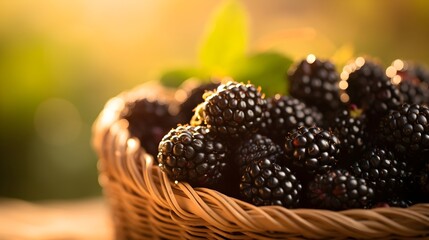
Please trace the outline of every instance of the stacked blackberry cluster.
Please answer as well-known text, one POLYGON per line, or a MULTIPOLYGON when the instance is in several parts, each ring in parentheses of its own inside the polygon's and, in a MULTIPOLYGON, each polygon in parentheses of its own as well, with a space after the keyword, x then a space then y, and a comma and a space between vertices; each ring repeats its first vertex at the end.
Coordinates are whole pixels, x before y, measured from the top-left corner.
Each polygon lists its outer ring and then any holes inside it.
MULTIPOLYGON (((124 117, 130 121, 131 133, 138 125, 134 118, 140 117, 142 128, 156 127, 166 132, 160 140, 153 138, 153 142, 159 143, 157 153, 152 153, 160 168, 174 182, 187 182, 195 187, 208 187, 259 206, 270 205, 279 205, 289 208, 313 208, 339 210, 354 208, 393 207, 407 207, 416 203, 429 201, 429 125, 428 90, 429 76, 421 66, 401 61, 408 68, 401 68, 397 60, 385 71, 381 65, 372 59, 360 57, 344 67, 340 75, 331 61, 318 59, 312 55, 293 66, 287 75, 291 92, 289 96, 278 95, 266 97, 261 88, 248 83, 236 82, 230 79, 215 83, 203 84, 193 89, 179 105, 180 112, 175 117, 167 113, 159 103, 154 103, 150 111, 147 103, 139 105, 145 108, 135 111, 139 116, 129 114, 124 117), (186 119, 178 124, 173 119, 186 119), (146 118, 156 120, 147 123, 146 118)), ((137 135, 144 142, 150 140, 152 132, 139 130, 137 135)))

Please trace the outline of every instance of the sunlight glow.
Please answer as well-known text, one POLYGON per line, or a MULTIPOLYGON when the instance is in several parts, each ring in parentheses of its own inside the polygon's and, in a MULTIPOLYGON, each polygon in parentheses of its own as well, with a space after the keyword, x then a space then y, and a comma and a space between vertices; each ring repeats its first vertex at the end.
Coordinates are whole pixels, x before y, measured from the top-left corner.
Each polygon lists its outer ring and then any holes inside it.
POLYGON ((394 61, 392 65, 395 69, 400 70, 404 69, 405 65, 403 61, 399 59, 398 59, 394 60, 394 61))
POLYGON ((339 82, 339 88, 342 90, 346 90, 348 86, 348 82, 347 81, 343 81, 343 80, 339 82))
POLYGON ((397 68, 393 67, 394 66, 389 66, 386 70, 386 75, 390 78, 394 77, 397 73, 397 68))
POLYGON ((343 93, 340 95, 340 99, 343 103, 347 103, 349 100, 349 95, 347 93, 343 93))
POLYGON ((313 54, 309 54, 306 59, 306 61, 310 64, 314 63, 316 59, 316 56, 313 54))

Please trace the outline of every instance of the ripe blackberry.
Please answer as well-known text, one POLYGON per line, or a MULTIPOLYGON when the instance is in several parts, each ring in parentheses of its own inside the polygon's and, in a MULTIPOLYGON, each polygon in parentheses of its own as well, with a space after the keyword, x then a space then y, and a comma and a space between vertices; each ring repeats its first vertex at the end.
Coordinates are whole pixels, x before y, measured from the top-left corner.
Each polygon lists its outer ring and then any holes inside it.
POLYGON ((204 101, 203 96, 206 92, 211 91, 215 89, 219 86, 219 83, 212 82, 206 83, 196 83, 198 82, 188 80, 185 85, 179 91, 185 96, 185 100, 179 105, 179 110, 182 115, 185 122, 190 122, 194 114, 194 110, 198 105, 204 101))
POLYGON ((293 130, 286 136, 285 143, 285 154, 287 159, 294 165, 308 173, 322 173, 326 172, 337 164, 337 158, 339 151, 340 140, 331 132, 324 130, 318 127, 300 127, 293 130))
POLYGON ((415 64, 413 68, 414 68, 414 72, 416 76, 422 83, 429 84, 429 70, 425 67, 421 65, 417 64, 415 64))
POLYGON ((367 133, 365 116, 362 115, 362 111, 354 106, 352 106, 348 109, 345 109, 338 112, 334 120, 332 128, 333 133, 338 137, 341 143, 340 146, 340 155, 347 158, 354 155, 358 155, 362 150, 364 146, 367 133))
POLYGON ((163 136, 173 127, 177 126, 178 120, 169 110, 169 104, 155 100, 153 101, 146 98, 143 98, 127 104, 121 113, 121 117, 127 120, 129 123, 128 127, 131 134, 139 139, 142 147, 155 158, 158 152, 158 145, 163 136))
POLYGON ((424 162, 423 166, 418 175, 418 185, 422 196, 421 197, 425 202, 429 201, 429 160, 426 159, 425 164, 424 162))
POLYGON ((289 131, 296 128, 300 126, 310 127, 321 124, 322 114, 316 109, 305 106, 307 105, 294 97, 277 95, 273 97, 267 99, 267 112, 265 120, 265 125, 262 130, 266 134, 278 142, 283 142, 285 137, 289 131))
POLYGON ((397 108, 401 103, 401 98, 398 89, 395 88, 385 74, 381 66, 370 60, 359 57, 352 63, 344 67, 344 69, 341 75, 342 81, 340 85, 345 86, 345 93, 348 98, 348 103, 354 104, 363 109, 371 120, 371 122, 378 122, 389 110, 397 108))
POLYGON ((351 166, 351 172, 356 176, 365 179, 375 192, 375 197, 380 201, 384 201, 389 199, 394 196, 398 196, 402 190, 407 180, 408 174, 406 170, 407 169, 407 165, 405 161, 399 161, 391 151, 379 147, 375 147, 365 151, 360 159, 354 162, 351 166))
POLYGON ((241 172, 250 162, 252 162, 262 158, 278 159, 283 153, 282 148, 274 142, 269 138, 260 134, 256 134, 249 139, 245 140, 242 144, 238 149, 236 155, 236 162, 239 167, 241 172))
POLYGON ((205 95, 205 101, 198 106, 191 122, 194 125, 206 124, 211 131, 220 136, 235 139, 247 137, 259 130, 264 117, 264 113, 266 109, 266 101, 258 88, 251 84, 246 84, 229 81, 228 83, 222 84, 214 91, 205 95))
POLYGON ((176 181, 185 181, 195 186, 210 186, 216 183, 222 176, 223 171, 226 165, 227 148, 225 144, 217 140, 207 127, 201 126, 196 127, 185 125, 173 129, 167 134, 163 138, 159 145, 158 159, 160 168, 168 175, 171 180, 176 181))
POLYGON ((339 77, 334 65, 329 60, 321 60, 310 54, 306 59, 302 60, 295 68, 290 70, 288 74, 288 78, 290 82, 290 95, 303 101, 309 106, 315 106, 322 112, 329 112, 338 108, 341 104, 338 87, 339 77))
POLYGON ((383 68, 377 63, 373 61, 366 59, 362 57, 357 57, 355 61, 345 66, 341 74, 341 81, 340 85, 344 85, 345 87, 341 89, 344 90, 348 97, 348 102, 356 105, 361 108, 365 105, 366 98, 370 93, 369 83, 379 81, 385 78, 383 68))
POLYGON ((367 207, 372 200, 374 195, 373 190, 367 183, 365 179, 356 177, 350 174, 347 170, 341 169, 337 169, 321 175, 316 175, 313 181, 312 180, 309 184, 307 193, 310 206, 308 207, 335 210, 341 210, 353 208, 362 208, 367 207))
POLYGON ((300 183, 292 172, 286 167, 282 167, 274 162, 273 160, 266 158, 262 158, 257 161, 250 162, 242 173, 240 187, 240 194, 245 200, 257 206, 268 205, 281 205, 290 208, 294 208, 299 207, 301 195, 302 187, 300 183))
POLYGON ((404 103, 415 104, 425 104, 429 103, 429 87, 428 82, 422 81, 426 77, 421 67, 412 64, 408 62, 397 59, 387 68, 386 73, 390 78, 392 83, 397 87, 400 93, 404 103))
POLYGON ((401 154, 408 154, 408 155, 429 149, 429 108, 423 105, 415 105, 403 104, 399 109, 391 112, 381 122, 379 132, 379 139, 394 147, 395 151, 401 154))

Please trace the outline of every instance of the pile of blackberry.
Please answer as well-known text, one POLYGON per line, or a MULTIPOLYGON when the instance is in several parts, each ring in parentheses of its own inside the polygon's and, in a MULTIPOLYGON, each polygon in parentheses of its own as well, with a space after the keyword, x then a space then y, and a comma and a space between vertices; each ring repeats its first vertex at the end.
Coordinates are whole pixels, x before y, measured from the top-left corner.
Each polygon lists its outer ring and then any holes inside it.
MULTIPOLYGON (((171 127, 158 144, 158 152, 153 156, 160 168, 174 182, 186 182, 195 187, 209 187, 257 206, 280 205, 289 208, 311 208, 335 210, 382 207, 408 207, 416 203, 429 202, 429 160, 429 109, 426 105, 429 93, 427 75, 423 67, 397 59, 385 72, 382 65, 372 59, 360 57, 344 67, 342 73, 338 73, 335 65, 328 60, 321 60, 312 55, 299 62, 289 70, 285 81, 289 81, 291 96, 279 95, 266 97, 261 87, 248 83, 237 82, 229 78, 217 82, 197 86, 178 104, 179 112, 173 119, 187 119, 171 127), (398 60, 409 67, 405 69, 398 68, 398 60)), ((173 116, 161 113, 156 121, 141 124, 142 128, 158 127, 173 116)), ((134 122, 134 118, 128 117, 129 121, 134 122)))

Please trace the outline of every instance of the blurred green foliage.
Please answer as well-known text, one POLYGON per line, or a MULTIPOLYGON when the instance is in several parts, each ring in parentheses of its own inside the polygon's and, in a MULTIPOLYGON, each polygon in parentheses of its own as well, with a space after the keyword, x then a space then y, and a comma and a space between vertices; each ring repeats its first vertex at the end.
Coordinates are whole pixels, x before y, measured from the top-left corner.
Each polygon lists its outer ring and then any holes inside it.
MULTIPOLYGON (((86 63, 77 55, 72 52, 60 50, 60 46, 30 29, 20 28, 12 28, 0 33, 0 149, 1 153, 0 170, 0 196, 29 199, 64 198, 73 198, 100 194, 99 187, 97 181, 96 158, 91 148, 90 141, 90 126, 98 110, 95 106, 100 106, 104 100, 91 97, 93 89, 85 83, 90 77, 95 77, 95 73, 87 70, 86 63), (34 117, 41 103, 54 98, 62 98, 72 103, 79 108, 80 115, 78 121, 83 125, 77 138, 66 144, 53 144, 47 143, 41 139, 35 128, 34 117)), ((49 120, 56 119, 55 112, 45 117, 49 120)), ((54 111, 62 109, 51 109, 54 111)))
POLYGON ((262 92, 268 96, 272 96, 275 94, 288 94, 288 83, 286 74, 293 62, 291 59, 277 52, 262 52, 252 54, 242 59, 235 64, 231 71, 236 81, 243 82, 247 82, 249 81, 255 85, 262 87, 262 92))
POLYGON ((203 69, 213 74, 218 75, 226 74, 231 67, 243 56, 246 54, 249 40, 248 31, 248 16, 241 3, 236 0, 226 0, 219 8, 212 18, 206 28, 206 34, 203 39, 199 52, 199 63, 203 69))

